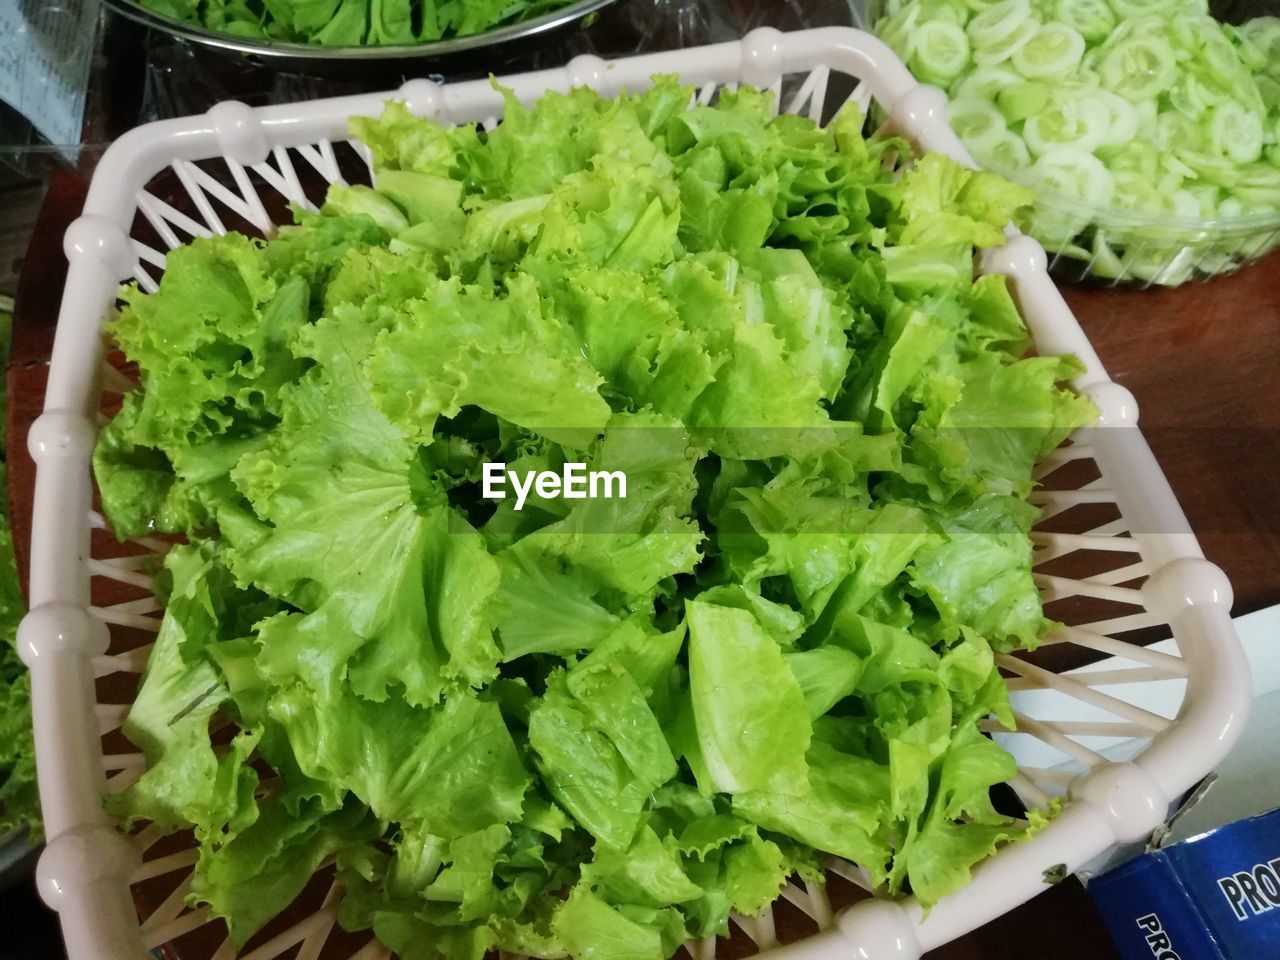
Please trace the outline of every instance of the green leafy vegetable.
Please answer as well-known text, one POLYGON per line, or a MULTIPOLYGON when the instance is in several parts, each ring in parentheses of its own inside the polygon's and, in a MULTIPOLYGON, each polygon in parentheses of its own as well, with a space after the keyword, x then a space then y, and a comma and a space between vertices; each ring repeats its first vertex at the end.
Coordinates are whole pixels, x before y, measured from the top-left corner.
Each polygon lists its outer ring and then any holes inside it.
POLYGON ((523 21, 564 5, 570 0, 380 0, 184 0, 134 0, 141 5, 161 15, 239 37, 330 46, 357 46, 410 45, 478 34, 498 26, 523 21))
MULTIPOLYGON (((988 714, 1013 723, 994 652, 1034 645, 1047 627, 1031 574, 1032 466, 1094 412, 1063 384, 1080 370, 1071 358, 1024 357, 1030 340, 1001 277, 974 278, 974 249, 1002 242, 1002 226, 1030 197, 1024 189, 931 155, 912 164, 901 141, 862 138, 862 116, 845 111, 826 128, 772 112, 769 96, 747 88, 689 109, 690 89, 660 77, 650 92, 609 101, 582 89, 522 107, 509 93, 504 123, 489 133, 416 120, 399 104, 353 125, 376 157, 377 187, 334 186, 325 205, 264 243, 229 234, 175 250, 156 294, 127 290, 112 329, 142 380, 101 436, 94 461, 105 510, 119 534, 182 534, 159 577, 167 612, 125 732, 148 758, 149 771, 112 803, 120 818, 195 829, 200 848, 191 890, 244 943, 331 861, 345 894, 337 918, 408 958, 478 960, 493 948, 546 957, 663 960, 688 938, 724 933, 730 913, 758 914, 795 872, 815 880, 828 853, 856 860, 892 893, 911 891, 927 905, 964 884, 973 864, 1030 828, 993 810, 987 792, 1012 774, 1011 759, 977 728, 988 714), (609 495, 572 497, 538 485, 497 499, 486 488, 493 464, 516 476, 590 471, 620 485, 609 495)), ((383 3, 378 28, 395 36, 405 22, 383 3)))

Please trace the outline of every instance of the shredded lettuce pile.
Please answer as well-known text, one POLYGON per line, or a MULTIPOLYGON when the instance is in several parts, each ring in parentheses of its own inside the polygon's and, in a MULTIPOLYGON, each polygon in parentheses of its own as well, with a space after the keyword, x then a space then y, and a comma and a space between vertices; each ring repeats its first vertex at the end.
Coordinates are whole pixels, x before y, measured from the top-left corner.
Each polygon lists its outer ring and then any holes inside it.
POLYGON ((330 46, 353 46, 410 45, 478 34, 498 26, 521 21, 565 5, 570 0, 134 0, 156 13, 234 36, 330 46))
POLYGON ((345 894, 338 918, 347 929, 370 929, 401 957, 476 960, 488 949, 579 960, 663 960, 684 940, 724 932, 731 910, 752 916, 775 898, 788 875, 820 879, 828 852, 859 862, 876 882, 929 903, 966 883, 972 865, 1031 828, 994 810, 989 791, 1015 773, 1012 759, 977 727, 989 714, 1013 724, 993 652, 1034 645, 1047 626, 1031 573, 1032 465, 1096 412, 1062 383, 1081 369, 1072 357, 1028 356, 1029 338, 1002 277, 974 278, 974 249, 1003 243, 1002 227, 1031 197, 1023 188, 930 154, 911 164, 905 142, 863 138, 863 117, 846 109, 827 127, 773 112, 770 95, 746 88, 690 110, 691 89, 660 77, 651 91, 610 101, 584 89, 524 106, 508 94, 503 123, 490 132, 417 120, 398 103, 352 126, 376 157, 377 188, 334 185, 324 206, 264 243, 231 233, 172 251, 158 293, 129 288, 109 330, 142 377, 102 434, 94 458, 103 506, 118 535, 183 534, 157 579, 167 612, 124 732, 146 754, 150 769, 113 804, 121 818, 194 831, 200 848, 190 900, 209 905, 243 944, 332 861, 345 894), (489 461, 517 470, 557 470, 567 461, 627 474, 626 499, 484 499, 479 479, 489 461))

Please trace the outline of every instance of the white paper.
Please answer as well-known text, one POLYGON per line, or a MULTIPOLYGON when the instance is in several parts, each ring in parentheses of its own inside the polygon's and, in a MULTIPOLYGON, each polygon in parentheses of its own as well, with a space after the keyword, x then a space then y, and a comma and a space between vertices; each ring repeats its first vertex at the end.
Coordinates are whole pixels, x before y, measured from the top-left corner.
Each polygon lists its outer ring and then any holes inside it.
POLYGON ((0 0, 0 97, 29 120, 40 133, 54 145, 72 146, 80 144, 87 87, 92 61, 99 0, 0 0))
MULTIPOLYGON (((1279 605, 1236 618, 1234 622, 1251 669, 1256 699, 1280 690, 1280 609, 1279 605)), ((1046 717, 1059 720, 1114 721, 1119 719, 1104 710, 1091 706, 1055 690, 1040 689, 1023 691, 1010 695, 1015 710, 1033 717, 1046 717)), ((1107 686, 1103 691, 1159 715, 1173 718, 1181 704, 1186 683, 1182 678, 1139 683, 1107 686)), ((998 734, 996 738, 1015 758, 1020 766, 1075 772, 1084 769, 1080 761, 1068 761, 1061 752, 1032 736, 1016 734, 998 734)), ((1079 742, 1113 761, 1129 760, 1146 747, 1148 740, 1108 737, 1076 737, 1079 742)), ((1085 666, 1068 674, 1115 670, 1140 666, 1138 662, 1112 657, 1085 666)), ((1178 651, 1173 640, 1164 640, 1152 645, 1150 649, 1176 655, 1178 651)))

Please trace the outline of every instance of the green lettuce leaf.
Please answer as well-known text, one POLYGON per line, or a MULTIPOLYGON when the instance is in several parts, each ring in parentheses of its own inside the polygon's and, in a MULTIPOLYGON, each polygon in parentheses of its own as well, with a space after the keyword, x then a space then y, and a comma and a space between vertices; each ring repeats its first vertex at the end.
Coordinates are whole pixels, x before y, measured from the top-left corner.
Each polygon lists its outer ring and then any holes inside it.
POLYGON ((496 703, 458 695, 430 711, 393 699, 377 704, 346 691, 333 698, 321 697, 299 684, 273 694, 268 710, 286 732, 301 771, 313 779, 337 784, 356 795, 380 820, 419 825, 426 831, 445 840, 519 819, 524 792, 531 782, 496 703))
POLYGON ((710 778, 706 788, 720 793, 765 792, 787 795, 800 792, 806 776, 805 754, 811 735, 803 693, 775 640, 745 611, 690 600, 686 605, 689 640, 690 691, 700 753, 710 778))
POLYGON ((351 801, 335 812, 317 811, 296 816, 277 800, 266 800, 251 826, 220 846, 203 845, 191 880, 190 904, 209 904, 213 916, 226 919, 232 940, 240 947, 264 924, 278 914, 300 894, 323 861, 346 848, 357 847, 378 838, 383 827, 363 805, 351 801))
MULTIPOLYGON (((1030 195, 1002 179, 864 132, 864 116, 845 108, 825 126, 778 113, 771 93, 740 87, 703 104, 678 79, 655 77, 651 88, 608 99, 583 88, 528 103, 501 87, 501 124, 444 126, 396 104, 351 126, 373 159, 373 183, 342 182, 265 241, 227 234, 173 250, 156 294, 127 287, 110 331, 141 380, 103 431, 93 456, 104 514, 119 536, 180 535, 155 583, 168 608, 125 731, 150 768, 112 804, 120 819, 194 830, 199 849, 192 891, 244 944, 331 862, 343 892, 336 919, 410 960, 480 960, 494 950, 558 960, 663 960, 688 939, 726 934, 730 916, 764 910, 792 876, 818 883, 829 855, 856 861, 892 893, 912 892, 925 907, 967 883, 974 864, 1037 826, 998 815, 990 791, 1013 774, 1012 759, 980 732, 984 717, 1013 720, 995 652, 1032 647, 1049 627, 1032 574, 1034 464, 1095 413, 1068 385, 1083 369, 1072 357, 1036 356, 1004 277, 974 277, 977 251, 996 244, 1030 195), (495 464, 504 477, 609 475, 610 495, 571 497, 545 485, 495 498, 485 484, 495 464)), ((439 4, 406 0, 272 0, 252 10, 239 0, 184 9, 247 35, 323 43, 399 43, 461 34, 555 2, 439 4)))

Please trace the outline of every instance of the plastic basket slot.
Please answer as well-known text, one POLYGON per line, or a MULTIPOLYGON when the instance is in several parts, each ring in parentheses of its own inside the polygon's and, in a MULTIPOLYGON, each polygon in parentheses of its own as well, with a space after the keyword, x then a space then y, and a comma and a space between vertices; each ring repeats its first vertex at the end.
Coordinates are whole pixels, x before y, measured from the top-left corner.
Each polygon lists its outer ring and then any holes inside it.
POLYGON ((842 858, 833 857, 827 862, 828 870, 843 878, 865 892, 873 892, 875 887, 866 869, 842 858))
POLYGON ((216 235, 225 235, 227 230, 223 222, 213 208, 201 184, 211 184, 215 182, 194 164, 188 161, 173 163, 172 168, 195 205, 209 231, 216 235))
MULTIPOLYGON (((784 884, 780 894, 763 913, 771 913, 771 923, 774 927, 776 943, 793 943, 818 933, 824 928, 814 914, 812 899, 804 888, 790 879, 784 884)), ((738 944, 731 941, 722 945, 729 956, 739 956, 738 944)))
POLYGON ((391 953, 379 943, 375 940, 371 940, 356 952, 349 957, 348 960, 389 960, 391 953))
POLYGON ((146 602, 144 597, 144 601, 136 601, 104 607, 95 606, 90 608, 92 614, 105 623, 131 627, 150 632, 159 632, 162 622, 159 617, 150 616, 148 612, 159 612, 159 603, 153 599, 149 602, 155 611, 137 612, 131 608, 137 604, 146 602))
POLYGON ((143 862, 134 872, 131 877, 131 882, 136 883, 173 873, 184 868, 193 867, 198 857, 198 850, 191 848, 143 862))
POLYGON ((210 173, 209 168, 215 164, 208 162, 203 166, 187 161, 174 165, 175 171, 210 227, 218 234, 226 233, 226 225, 214 209, 212 201, 216 201, 243 221, 250 228, 264 234, 270 231, 272 223, 256 191, 252 185, 242 165, 230 158, 221 161, 237 189, 233 190, 210 173))
POLYGON ((275 146, 271 152, 271 158, 275 163, 275 167, 267 160, 252 167, 253 171, 287 201, 295 204, 311 212, 317 212, 318 208, 310 199, 304 191, 295 169, 288 149, 282 146, 275 146))
POLYGON ((1028 733, 1067 756, 1077 760, 1090 767, 1105 762, 1105 758, 1099 754, 1078 743, 1049 724, 1044 724, 1022 713, 1015 713, 1014 716, 1018 732, 1028 733))
POLYGON ((137 201, 139 209, 170 250, 186 244, 187 240, 180 239, 174 231, 174 227, 186 233, 189 238, 201 237, 206 238, 213 236, 214 231, 208 227, 197 222, 165 201, 144 190, 138 193, 137 201))
POLYGON ((1037 555, 1037 563, 1076 551, 1094 551, 1136 553, 1140 553, 1140 545, 1133 538, 1111 535, 1079 534, 1056 532, 1033 531, 1031 535, 1032 542, 1038 546, 1037 555))
POLYGON ((109 654, 93 658, 94 676, 100 678, 116 672, 141 674, 145 668, 146 662, 150 654, 151 645, 148 645, 113 654, 109 654))
POLYGON ((105 733, 118 729, 123 722, 130 708, 130 704, 112 704, 96 703, 94 708, 95 714, 99 721, 100 729, 105 733))
POLYGON ((1038 688, 1051 689, 1124 719, 1157 733, 1166 729, 1171 720, 1114 696, 1100 692, 1070 676, 1055 673, 1008 654, 996 654, 995 658, 997 665, 1027 680, 1038 688))
POLYGON ((833 923, 834 917, 831 901, 828 895, 825 885, 810 881, 804 881, 804 890, 808 903, 807 911, 821 929, 826 929, 833 923))
POLYGON ((1068 463, 1093 457, 1093 448, 1086 443, 1072 442, 1052 452, 1038 463, 1034 469, 1032 475, 1034 480, 1039 481, 1046 478, 1068 463))
POLYGON ((1141 645, 1126 642, 1107 635, 1076 627, 1064 626, 1042 640, 1038 649, 1066 643, 1085 648, 1107 655, 1123 658, 1159 669, 1171 676, 1185 677, 1189 671, 1186 661, 1179 657, 1141 645))
POLYGON ((324 916, 327 921, 317 925, 313 930, 304 937, 294 960, 316 960, 320 953, 336 920, 337 907, 341 897, 341 889, 336 882, 331 884, 320 907, 319 915, 324 916))
POLYGON ((114 754, 104 755, 101 759, 102 769, 109 773, 126 769, 133 767, 146 768, 146 760, 144 755, 140 753, 129 753, 125 754, 114 754))
MULTIPOLYGON (((186 897, 190 890, 193 877, 189 874, 182 877, 168 895, 140 925, 144 934, 152 934, 179 916, 184 910, 186 897)), ((155 940, 148 945, 154 947, 165 942, 167 937, 155 940)))
POLYGON ((1145 561, 1138 561, 1132 564, 1118 567, 1083 578, 1084 582, 1107 584, 1122 584, 1146 577, 1150 573, 1149 568, 1145 561))
POLYGON ((145 763, 128 766, 109 776, 106 782, 106 792, 110 795, 116 795, 122 793, 138 781, 146 771, 145 763))
POLYGON ((1015 776, 1010 779, 1009 783, 1025 806, 1031 809, 1047 809, 1053 801, 1053 795, 1043 789, 1022 772, 1018 772, 1015 776))
POLYGON ((315 144, 304 144, 295 148, 296 153, 307 162, 311 167, 331 184, 338 183, 345 183, 337 162, 331 141, 324 139, 315 144))
MULTIPOLYGON (((1185 673, 1179 674, 1156 667, 1147 666, 1126 668, 1104 671, 1091 671, 1077 674, 1073 677, 1077 682, 1089 687, 1113 686, 1136 683, 1149 683, 1166 680, 1185 680, 1185 673)), ((1007 683, 1009 690, 1013 692, 1030 689, 1040 689, 1039 685, 1030 677, 1011 678, 1007 683)))
MULTIPOLYGON (((1152 733, 1139 725, 1122 721, 1111 722, 1070 720, 1041 721, 1042 724, 1068 736, 1081 736, 1123 739, 1150 737, 1152 733)), ((994 733, 1028 733, 1023 729, 1010 730, 994 719, 980 721, 979 725, 983 732, 994 733)))
MULTIPOLYGON (((1020 771, 1020 776, 1025 780, 1035 785, 1039 788, 1045 786, 1056 788, 1065 788, 1077 777, 1078 771, 1072 770, 1023 767, 1020 771)), ((1044 801, 1038 806, 1047 806, 1051 801, 1051 794, 1041 791, 1044 801)))
POLYGON ((1082 624, 1081 627, 1102 635, 1111 635, 1140 630, 1156 626, 1164 626, 1161 620, 1145 611, 1113 617, 1082 624))
POLYGON ((158 288, 157 280, 143 267, 140 261, 133 271, 133 278, 144 292, 149 293, 155 293, 158 288))
POLYGON ((782 95, 783 78, 779 76, 771 83, 766 88, 770 95, 770 111, 772 115, 777 116, 780 111, 782 95))
POLYGON ((785 112, 791 114, 801 114, 816 123, 823 121, 823 109, 831 70, 825 66, 819 66, 810 71, 805 77, 799 88, 786 104, 785 112))
POLYGON ((272 960, 319 931, 328 932, 336 918, 337 908, 335 904, 330 904, 284 930, 256 948, 242 956, 241 960, 272 960))
POLYGON ((211 919, 209 907, 202 906, 179 915, 162 926, 150 930, 143 928, 143 944, 150 949, 156 949, 165 944, 170 943, 208 923, 211 919))
POLYGON ((762 950, 769 949, 778 943, 772 909, 764 909, 757 917, 746 917, 736 913, 731 916, 731 921, 736 925, 752 940, 756 947, 762 950))

